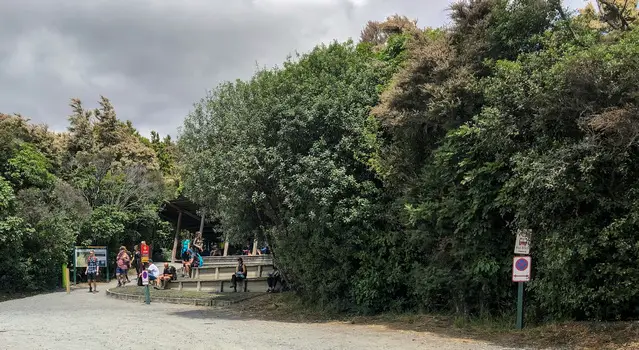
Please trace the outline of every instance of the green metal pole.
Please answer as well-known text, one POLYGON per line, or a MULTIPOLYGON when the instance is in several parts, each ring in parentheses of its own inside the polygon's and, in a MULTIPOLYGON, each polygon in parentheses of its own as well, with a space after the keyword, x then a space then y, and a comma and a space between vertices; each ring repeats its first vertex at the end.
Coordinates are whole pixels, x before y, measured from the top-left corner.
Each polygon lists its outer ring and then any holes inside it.
POLYGON ((518 282, 518 290, 517 311, 517 317, 516 328, 519 330, 523 329, 523 312, 524 312, 523 308, 524 286, 524 282, 518 282))
POLYGON ((108 249, 106 249, 106 273, 107 283, 111 282, 110 281, 109 264, 108 253, 108 249))
POLYGON ((150 291, 148 283, 145 287, 145 302, 147 305, 150 304, 150 291))
POLYGON ((73 260, 74 270, 73 268, 74 274, 74 285, 77 285, 77 254, 76 249, 78 248, 74 248, 74 250, 73 254, 74 254, 73 260))

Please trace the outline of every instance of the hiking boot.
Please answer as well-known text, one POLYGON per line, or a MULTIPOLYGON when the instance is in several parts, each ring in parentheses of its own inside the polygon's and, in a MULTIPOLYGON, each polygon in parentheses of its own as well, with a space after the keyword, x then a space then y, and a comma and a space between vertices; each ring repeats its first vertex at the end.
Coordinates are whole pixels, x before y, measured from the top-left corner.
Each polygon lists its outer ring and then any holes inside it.
POLYGON ((90 286, 89 290, 90 294, 92 292, 92 288, 90 286))

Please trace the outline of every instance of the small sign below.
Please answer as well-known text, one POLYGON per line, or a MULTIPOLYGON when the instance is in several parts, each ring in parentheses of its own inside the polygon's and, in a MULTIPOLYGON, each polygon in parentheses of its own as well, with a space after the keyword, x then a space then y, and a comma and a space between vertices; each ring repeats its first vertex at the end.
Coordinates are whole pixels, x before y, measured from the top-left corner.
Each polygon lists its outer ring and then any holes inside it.
POLYGON ((532 230, 528 229, 521 229, 517 231, 516 242, 514 252, 515 254, 519 254, 526 255, 530 254, 530 246, 531 240, 532 230))
POLYGON ((147 271, 143 271, 142 274, 142 285, 145 286, 149 284, 149 280, 148 273, 147 271))
POLYGON ((513 258, 512 281, 515 282, 529 282, 531 274, 531 256, 519 256, 513 258))

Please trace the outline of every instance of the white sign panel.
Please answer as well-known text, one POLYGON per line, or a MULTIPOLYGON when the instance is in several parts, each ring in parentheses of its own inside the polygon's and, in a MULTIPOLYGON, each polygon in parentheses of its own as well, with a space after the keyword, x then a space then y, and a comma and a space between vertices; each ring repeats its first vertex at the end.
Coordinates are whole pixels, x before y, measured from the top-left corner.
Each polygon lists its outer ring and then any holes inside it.
POLYGON ((103 268, 106 267, 107 261, 107 249, 103 246, 98 247, 75 247, 75 267, 87 267, 87 260, 89 256, 89 251, 93 250, 95 255, 98 260, 98 265, 103 268))
POLYGON ((515 282, 526 282, 530 281, 531 271, 531 256, 518 256, 513 258, 512 281, 515 282))
POLYGON ((520 254, 525 255, 530 254, 531 230, 528 229, 524 230, 518 230, 517 234, 515 247, 514 252, 516 254, 520 254))
POLYGON ((148 272, 147 271, 143 271, 142 274, 142 285, 145 286, 149 284, 148 272))

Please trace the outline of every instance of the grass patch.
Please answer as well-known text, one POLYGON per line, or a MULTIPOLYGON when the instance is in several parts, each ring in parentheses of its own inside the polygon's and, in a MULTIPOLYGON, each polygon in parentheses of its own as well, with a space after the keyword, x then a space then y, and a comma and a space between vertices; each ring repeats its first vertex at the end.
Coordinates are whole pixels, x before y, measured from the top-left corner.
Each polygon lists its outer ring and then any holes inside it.
MULTIPOLYGON (((163 297, 170 298, 199 299, 205 299, 212 300, 210 299, 232 301, 245 299, 248 295, 248 293, 213 293, 193 291, 181 291, 173 289, 157 290, 151 287, 149 287, 151 298, 163 297)), ((139 286, 126 286, 122 287, 118 287, 112 288, 109 290, 115 293, 119 293, 144 296, 145 294, 145 287, 139 286)))
POLYGON ((611 350, 616 349, 639 349, 639 322, 565 322, 526 327, 521 331, 514 330, 515 316, 507 315, 497 318, 462 318, 448 315, 400 314, 388 313, 372 316, 337 313, 310 307, 302 302, 293 293, 282 293, 280 294, 268 294, 247 300, 233 306, 232 310, 243 317, 289 322, 340 322, 384 327, 391 329, 435 333, 445 337, 481 340, 508 347, 523 348, 557 348, 611 350))

